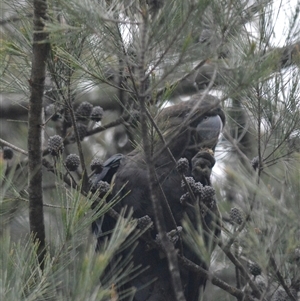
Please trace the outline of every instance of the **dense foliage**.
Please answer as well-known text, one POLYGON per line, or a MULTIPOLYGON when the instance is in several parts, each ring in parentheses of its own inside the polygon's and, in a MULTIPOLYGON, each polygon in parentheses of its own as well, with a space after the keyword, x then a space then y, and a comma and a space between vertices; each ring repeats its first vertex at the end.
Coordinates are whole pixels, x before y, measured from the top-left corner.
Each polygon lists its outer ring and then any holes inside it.
MULTIPOLYGON (((227 122, 214 154, 217 163, 213 169, 212 180, 222 218, 222 235, 209 259, 211 266, 203 300, 296 300, 300 290, 300 154, 300 113, 299 58, 300 40, 299 3, 265 0, 253 1, 161 0, 121 1, 75 0, 5 1, 1 4, 0 98, 0 144, 2 148, 0 165, 1 185, 0 201, 1 223, 0 300, 120 300, 131 292, 119 292, 117 283, 125 282, 128 276, 138 278, 139 270, 130 264, 130 256, 116 263, 111 274, 105 273, 106 268, 127 242, 133 245, 141 234, 137 227, 137 220, 114 212, 111 208, 120 200, 118 195, 106 203, 112 187, 103 183, 90 192, 88 179, 102 171, 104 160, 116 153, 126 154, 136 148, 151 156, 151 149, 160 138, 164 126, 153 119, 163 107, 184 101, 199 92, 217 96, 226 115, 227 122), (113 215, 117 222, 109 240, 95 254, 95 240, 90 230, 91 223, 106 214, 113 215), (30 182, 37 174, 33 150, 42 155, 41 184, 30 182), (43 111, 42 115, 31 106, 34 98, 43 111), (40 68, 45 63, 45 79, 40 68), (34 91, 42 92, 43 98, 37 96, 34 91), (36 194, 39 186, 43 196, 36 194), (42 222, 45 231, 40 232, 42 222), (43 204, 42 209, 34 204, 43 204)), ((190 242, 203 255, 206 251, 197 231, 186 221, 185 225, 190 234, 190 242)), ((151 160, 147 161, 147 170, 151 170, 151 160)))

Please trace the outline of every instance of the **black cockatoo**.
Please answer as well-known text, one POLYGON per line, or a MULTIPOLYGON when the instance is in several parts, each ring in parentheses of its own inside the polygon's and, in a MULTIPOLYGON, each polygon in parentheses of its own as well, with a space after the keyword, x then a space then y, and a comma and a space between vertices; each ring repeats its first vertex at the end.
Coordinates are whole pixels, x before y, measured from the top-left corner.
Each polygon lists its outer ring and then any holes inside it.
MULTIPOLYGON (((211 95, 197 94, 187 101, 162 109, 157 115, 155 120, 162 133, 167 144, 175 159, 186 158, 188 162, 188 167, 185 176, 191 177, 197 182, 201 182, 204 186, 210 186, 210 177, 212 168, 215 162, 213 151, 218 141, 219 136, 225 123, 225 116, 217 98, 211 95)), ((154 215, 150 196, 148 174, 143 151, 138 148, 126 155, 117 154, 104 162, 102 172, 95 175, 91 180, 94 191, 100 181, 111 182, 114 178, 113 196, 126 184, 121 193, 122 200, 113 208, 118 211, 125 206, 133 209, 133 217, 140 218, 148 215, 154 222, 154 215)), ((137 277, 129 281, 128 285, 136 288, 136 293, 133 300, 138 301, 168 301, 175 300, 174 296, 166 257, 158 250, 154 248, 150 249, 145 241, 140 240, 132 254, 134 265, 148 268, 137 277)), ((196 228, 196 214, 191 205, 187 206, 180 202, 180 197, 186 193, 182 186, 182 176, 178 171, 163 142, 158 138, 153 144, 153 156, 156 173, 173 215, 172 219, 164 201, 162 201, 163 212, 167 231, 172 231, 177 226, 181 226, 183 218, 187 216, 196 228)), ((196 301, 199 297, 199 289, 204 286, 206 280, 180 266, 180 273, 185 296, 187 301, 196 301)), ((99 246, 103 241, 102 233, 108 233, 115 226, 115 220, 109 216, 105 216, 105 218, 94 223, 93 230, 98 237, 99 246)), ((201 261, 191 248, 183 241, 183 255, 202 267, 207 268, 207 263, 201 261)), ((204 215, 206 224, 216 235, 220 235, 220 229, 212 226, 212 212, 218 212, 217 205, 214 199, 212 209, 204 215)), ((157 232, 154 226, 151 236, 155 239, 157 232)))

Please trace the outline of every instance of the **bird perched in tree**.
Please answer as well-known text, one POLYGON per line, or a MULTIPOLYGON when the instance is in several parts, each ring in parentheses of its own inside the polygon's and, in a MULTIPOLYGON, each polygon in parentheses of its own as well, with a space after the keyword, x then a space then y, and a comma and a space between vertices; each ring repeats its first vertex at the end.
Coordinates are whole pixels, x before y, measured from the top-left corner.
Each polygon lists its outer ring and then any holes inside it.
MULTIPOLYGON (((220 228, 214 227, 218 222, 215 217, 218 212, 213 190, 210 186, 210 177, 212 168, 216 161, 212 155, 225 122, 225 116, 217 98, 211 95, 197 94, 187 101, 162 109, 155 118, 156 123, 164 137, 164 141, 155 135, 153 143, 153 162, 160 185, 167 201, 161 200, 166 230, 171 232, 182 224, 183 219, 187 217, 191 221, 195 228, 197 227, 196 205, 200 206, 203 216, 202 221, 206 224, 204 228, 210 229, 216 236, 220 235, 220 228), (188 193, 182 184, 183 174, 179 172, 173 158, 177 161, 181 158, 186 158, 186 168, 184 175, 192 178, 191 186, 196 198, 197 204, 193 203, 192 198, 186 203, 180 201, 181 196, 188 193), (172 158, 169 153, 166 144, 174 157, 172 158), (204 187, 210 188, 205 193, 204 187), (208 203, 202 200, 209 199, 208 203), (203 190, 197 191, 197 187, 203 190), (206 195, 212 191, 211 195, 206 195)), ((112 197, 121 190, 121 201, 115 205, 114 209, 120 212, 122 207, 133 208, 133 217, 142 218, 148 215, 153 222, 155 218, 150 195, 148 174, 144 154, 141 149, 137 148, 127 155, 116 154, 104 162, 102 171, 94 176, 91 180, 92 184, 92 192, 100 181, 114 182, 112 197)), ((168 301, 175 300, 166 256, 155 248, 149 248, 146 241, 140 240, 132 253, 134 266, 141 265, 145 270, 137 277, 129 281, 128 285, 137 289, 133 301, 168 301)), ((191 301, 198 301, 200 288, 205 286, 206 279, 200 277, 184 267, 180 267, 180 274, 186 300, 191 301)), ((102 233, 107 233, 112 230, 116 222, 111 216, 105 216, 105 218, 94 223, 93 230, 98 237, 98 244, 102 245, 103 239, 102 233)), ((207 269, 207 265, 183 239, 183 256, 207 269)), ((152 238, 155 239, 157 232, 155 226, 151 231, 152 238)), ((209 247, 209 235, 205 234, 204 240, 209 247)), ((178 247, 177 242, 174 247, 178 247)), ((183 227, 183 236, 185 231, 183 227)))

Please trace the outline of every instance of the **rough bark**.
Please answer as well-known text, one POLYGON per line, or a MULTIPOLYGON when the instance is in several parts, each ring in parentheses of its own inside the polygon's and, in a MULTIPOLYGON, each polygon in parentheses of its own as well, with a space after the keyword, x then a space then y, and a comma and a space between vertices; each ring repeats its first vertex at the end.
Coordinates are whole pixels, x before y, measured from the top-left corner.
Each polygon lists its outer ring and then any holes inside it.
POLYGON ((38 258, 42 268, 45 254, 45 232, 43 206, 42 175, 42 107, 42 101, 46 71, 46 61, 49 50, 49 46, 46 41, 47 37, 47 33, 43 32, 46 15, 47 5, 46 0, 34 0, 33 35, 33 52, 31 78, 30 78, 29 82, 31 89, 31 94, 29 102, 29 118, 28 122, 29 126, 28 139, 29 176, 29 211, 30 231, 34 238, 34 241, 39 244, 38 251, 38 258))

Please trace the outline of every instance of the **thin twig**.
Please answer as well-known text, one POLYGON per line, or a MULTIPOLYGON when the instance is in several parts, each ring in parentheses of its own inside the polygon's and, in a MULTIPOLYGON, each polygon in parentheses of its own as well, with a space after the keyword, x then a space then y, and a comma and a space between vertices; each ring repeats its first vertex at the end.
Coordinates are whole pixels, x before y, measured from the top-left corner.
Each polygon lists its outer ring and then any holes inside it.
MULTIPOLYGON (((240 273, 239 269, 235 266, 236 280, 236 286, 239 290, 241 288, 240 273)), ((236 242, 234 245, 235 251, 234 249, 235 253, 235 255, 238 259, 239 253, 239 246, 236 242)))
POLYGON ((244 298, 243 300, 248 301, 255 301, 255 299, 241 291, 241 290, 229 285, 229 284, 225 282, 213 274, 210 273, 201 267, 192 262, 186 258, 184 257, 178 256, 178 259, 182 266, 183 266, 189 270, 198 273, 202 276, 207 278, 213 284, 217 286, 227 292, 233 296, 241 299, 244 298))
POLYGON ((68 174, 71 179, 75 184, 75 186, 79 186, 78 185, 76 181, 71 173, 67 167, 65 163, 63 163, 63 165, 65 168, 67 172, 66 175, 64 175, 65 178, 68 174))
POLYGON ((269 261, 271 265, 274 270, 277 277, 281 285, 284 289, 287 294, 291 299, 293 301, 297 301, 297 300, 293 294, 291 292, 288 286, 287 286, 285 281, 279 269, 273 256, 270 253, 270 256, 269 261))
POLYGON ((0 144, 7 146, 27 156, 28 156, 28 152, 8 142, 3 139, 0 138, 0 144))
POLYGON ((113 121, 105 125, 102 125, 91 130, 86 133, 86 136, 90 136, 94 134, 99 133, 113 127, 117 126, 126 122, 130 119, 130 115, 128 114, 123 114, 125 115, 121 115, 120 117, 113 121))
POLYGON ((72 104, 70 101, 67 101, 67 105, 69 110, 74 130, 75 136, 76 141, 79 154, 80 161, 82 169, 82 190, 85 191, 88 185, 88 179, 86 166, 80 139, 78 129, 74 111, 72 104))
MULTIPOLYGON (((229 249, 231 245, 224 245, 222 241, 217 237, 216 237, 214 233, 210 230, 205 222, 202 222, 203 228, 207 233, 214 241, 226 255, 228 258, 234 265, 236 267, 240 270, 245 277, 249 283, 250 286, 253 291, 253 293, 256 298, 260 298, 261 294, 257 286, 252 279, 245 268, 232 252, 229 249)), ((207 210, 207 206, 204 204, 201 205, 207 210)))
POLYGON ((159 201, 158 192, 160 189, 158 184, 159 182, 155 174, 154 162, 151 153, 151 146, 148 133, 147 116, 147 111, 145 103, 145 98, 144 94, 145 90, 145 70, 146 38, 148 31, 148 16, 145 10, 141 13, 143 20, 141 31, 141 40, 139 64, 138 63, 139 77, 141 82, 138 97, 140 105, 141 125, 146 165, 148 170, 149 179, 150 199, 151 199, 154 213, 155 221, 159 236, 161 237, 161 243, 166 255, 173 286, 174 294, 177 301, 185 301, 179 270, 177 255, 174 246, 167 236, 165 223, 164 222, 162 207, 159 201))

